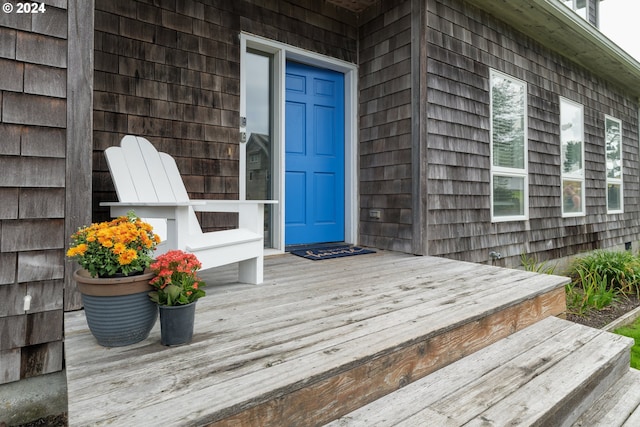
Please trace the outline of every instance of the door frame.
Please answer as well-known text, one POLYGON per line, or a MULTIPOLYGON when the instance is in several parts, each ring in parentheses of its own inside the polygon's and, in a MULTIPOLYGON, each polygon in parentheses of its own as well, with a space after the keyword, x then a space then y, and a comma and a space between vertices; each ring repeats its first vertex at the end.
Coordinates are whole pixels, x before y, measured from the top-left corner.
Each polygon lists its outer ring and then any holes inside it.
MULTIPOLYGON (((274 121, 273 136, 274 171, 273 175, 274 183, 273 194, 278 203, 274 206, 273 217, 273 249, 267 249, 266 253, 282 253, 285 249, 285 190, 285 182, 284 178, 285 164, 284 138, 285 132, 285 87, 286 61, 291 60, 315 67, 333 70, 344 74, 345 104, 344 130, 345 164, 344 176, 345 186, 345 242, 357 244, 359 194, 358 190, 357 103, 357 65, 250 34, 241 32, 240 39, 240 117, 246 117, 246 73, 244 57, 248 48, 264 52, 273 56, 273 101, 274 121)), ((239 188, 240 200, 246 200, 246 143, 240 142, 239 156, 240 160, 239 188)), ((241 127, 240 133, 246 130, 241 127)))

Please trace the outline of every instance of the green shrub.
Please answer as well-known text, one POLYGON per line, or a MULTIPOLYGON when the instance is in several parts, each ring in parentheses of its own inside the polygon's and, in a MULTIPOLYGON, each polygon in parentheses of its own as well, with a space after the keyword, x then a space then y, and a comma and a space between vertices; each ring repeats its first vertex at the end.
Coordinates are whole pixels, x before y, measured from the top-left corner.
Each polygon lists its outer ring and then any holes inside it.
POLYGON ((571 284, 567 285, 566 290, 568 312, 575 314, 582 315, 593 309, 600 310, 628 294, 634 293, 638 294, 640 279, 640 260, 629 252, 616 252, 599 250, 591 253, 574 261, 568 273, 572 280, 571 284))
MULTIPOLYGON (((567 274, 572 280, 565 288, 566 293, 567 309, 570 314, 585 315, 591 310, 601 310, 629 294, 635 293, 640 299, 640 259, 628 251, 611 251, 597 250, 577 259, 572 263, 567 274)), ((521 262, 525 270, 539 273, 554 274, 555 267, 544 262, 539 263, 534 256, 529 256, 523 253, 521 257, 521 262)))
POLYGON ((616 289, 610 288, 605 278, 596 272, 578 271, 579 278, 566 285, 566 293, 567 307, 570 313, 580 315, 584 315, 592 309, 601 310, 612 303, 618 300, 619 293, 616 289))
POLYGON ((615 252, 611 251, 598 250, 576 260, 572 265, 570 276, 574 281, 579 280, 586 276, 597 273, 598 277, 605 281, 610 289, 614 289, 626 294, 637 293, 640 279, 640 262, 636 256, 629 252, 625 251, 619 251, 615 252))

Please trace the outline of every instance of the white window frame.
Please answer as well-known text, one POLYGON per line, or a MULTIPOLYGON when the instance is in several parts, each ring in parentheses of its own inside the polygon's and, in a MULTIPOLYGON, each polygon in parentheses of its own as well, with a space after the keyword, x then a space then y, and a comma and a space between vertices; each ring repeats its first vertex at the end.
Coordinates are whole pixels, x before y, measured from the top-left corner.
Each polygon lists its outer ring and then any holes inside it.
POLYGON ((586 215, 586 205, 585 178, 586 174, 585 165, 584 106, 581 104, 566 98, 560 96, 560 127, 561 171, 561 186, 560 188, 562 217, 580 217, 586 215), (562 127, 564 122, 563 117, 562 103, 576 107, 580 110, 580 117, 579 128, 581 147, 581 165, 580 172, 576 173, 566 173, 564 170, 565 157, 564 142, 562 132, 562 127), (579 194, 580 200, 580 212, 565 212, 565 181, 572 181, 580 183, 580 190, 579 194))
POLYGON ((579 12, 578 6, 577 5, 577 1, 579 0, 563 0, 563 4, 571 9, 575 13, 580 17, 586 21, 589 22, 589 15, 591 6, 589 0, 585 0, 585 16, 582 16, 579 12))
POLYGON ((524 221, 529 219, 529 189, 528 156, 528 87, 526 82, 509 75, 490 68, 490 78, 489 82, 490 90, 490 163, 491 167, 490 180, 490 200, 491 222, 524 221), (502 78, 523 86, 524 94, 523 130, 524 132, 524 161, 523 168, 512 168, 494 165, 494 122, 493 87, 492 83, 494 76, 498 76, 502 78), (523 215, 496 216, 494 210, 494 181, 496 177, 519 178, 523 178, 523 215))
POLYGON ((622 129, 622 122, 621 120, 611 116, 605 115, 605 158, 606 180, 606 194, 607 214, 624 213, 624 195, 623 176, 624 172, 623 163, 622 129), (614 122, 618 124, 619 133, 620 155, 619 161, 620 163, 620 178, 613 178, 609 177, 609 169, 606 144, 608 121, 614 122), (620 205, 620 209, 610 209, 609 202, 609 184, 614 185, 618 185, 620 189, 619 191, 620 205))

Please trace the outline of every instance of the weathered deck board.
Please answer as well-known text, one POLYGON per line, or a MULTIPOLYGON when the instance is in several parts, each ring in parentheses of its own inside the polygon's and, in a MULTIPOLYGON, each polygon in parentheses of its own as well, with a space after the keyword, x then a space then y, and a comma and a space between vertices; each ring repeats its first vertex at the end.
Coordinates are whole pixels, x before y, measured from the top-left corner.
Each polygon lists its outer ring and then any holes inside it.
POLYGON ((373 361, 380 370, 384 364, 399 363, 393 381, 408 381, 415 375, 421 376, 446 363, 449 357, 459 358, 542 317, 559 313, 564 302, 562 285, 567 279, 436 258, 381 252, 376 254, 316 262, 288 255, 268 258, 265 263, 265 283, 259 286, 238 284, 232 267, 202 272, 208 284, 208 296, 198 302, 194 342, 188 346, 169 348, 160 346, 158 324, 145 342, 123 348, 105 349, 97 345, 87 329, 82 312, 67 314, 65 321, 70 425, 119 423, 142 425, 155 423, 197 425, 233 416, 243 408, 254 407, 254 417, 278 410, 269 402, 295 392, 301 399, 314 399, 313 394, 353 393, 349 378, 360 375, 369 381, 362 362, 373 361), (188 407, 188 411, 173 414, 164 411, 169 400, 171 406, 188 407), (457 334, 440 339, 439 334, 457 329, 457 334), (406 353, 401 358, 393 352, 406 347, 406 353), (426 352, 425 339, 433 338, 426 352), (409 352, 422 353, 419 360, 409 352))
POLYGON ((606 392, 595 404, 580 417, 574 425, 577 427, 608 427, 625 425, 634 426, 640 425, 640 379, 640 371, 630 368, 623 378, 606 392))
MULTIPOLYGON (((552 363, 539 375, 533 377, 512 393, 502 394, 502 399, 480 414, 475 415, 473 420, 467 424, 474 427, 482 425, 481 419, 492 420, 495 425, 513 425, 517 423, 524 425, 534 425, 537 421, 551 425, 565 419, 576 420, 568 413, 564 413, 564 406, 569 403, 571 408, 575 405, 581 408, 578 413, 586 409, 585 405, 590 405, 608 388, 629 369, 629 350, 631 346, 625 338, 605 333, 599 333, 587 342, 572 352, 552 357, 552 363), (619 354, 603 365, 602 361, 607 360, 615 350, 619 354)), ((521 371, 527 370, 528 365, 517 368, 521 371)), ((540 358, 540 364, 546 359, 540 358)))
POLYGON ((563 425, 564 420, 570 423, 628 370, 628 350, 631 344, 628 339, 555 318, 548 318, 528 328, 405 387, 330 424, 331 427, 440 425, 444 426, 563 425))

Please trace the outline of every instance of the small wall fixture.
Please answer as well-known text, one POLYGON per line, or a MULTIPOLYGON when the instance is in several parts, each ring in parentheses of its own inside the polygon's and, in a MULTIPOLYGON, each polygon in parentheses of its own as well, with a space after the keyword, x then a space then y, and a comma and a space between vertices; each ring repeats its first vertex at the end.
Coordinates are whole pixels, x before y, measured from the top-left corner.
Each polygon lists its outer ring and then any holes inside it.
POLYGON ((489 254, 490 258, 494 259, 492 260, 497 260, 502 259, 502 257, 501 253, 495 251, 491 251, 489 254))

